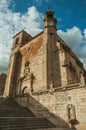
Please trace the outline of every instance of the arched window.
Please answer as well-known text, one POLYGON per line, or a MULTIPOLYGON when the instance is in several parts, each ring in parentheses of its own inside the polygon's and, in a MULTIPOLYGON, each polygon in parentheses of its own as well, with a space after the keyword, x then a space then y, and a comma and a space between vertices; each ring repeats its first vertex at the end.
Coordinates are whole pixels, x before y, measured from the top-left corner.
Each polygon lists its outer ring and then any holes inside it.
POLYGON ((15 43, 16 46, 19 42, 19 38, 16 38, 15 43))

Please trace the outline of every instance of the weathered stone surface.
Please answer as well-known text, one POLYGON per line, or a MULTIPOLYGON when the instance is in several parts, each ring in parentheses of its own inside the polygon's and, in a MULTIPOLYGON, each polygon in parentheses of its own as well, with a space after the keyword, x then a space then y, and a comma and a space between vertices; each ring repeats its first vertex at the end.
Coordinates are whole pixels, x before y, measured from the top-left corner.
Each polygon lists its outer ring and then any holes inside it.
MULTIPOLYGON (((39 118, 40 116, 49 118, 53 122, 58 125, 58 124, 62 126, 64 126, 66 121, 67 123, 69 122, 68 119, 67 110, 67 106, 72 104, 75 108, 75 112, 76 120, 75 127, 80 130, 81 127, 81 130, 85 130, 86 120, 86 102, 84 102, 84 105, 81 101, 82 99, 82 95, 86 92, 85 88, 78 88, 80 89, 75 89, 69 90, 58 92, 54 92, 53 95, 48 93, 46 94, 36 95, 32 95, 30 96, 29 94, 27 105, 28 108, 32 108, 31 109, 39 118), (76 96, 75 94, 76 92, 76 96), (80 129, 79 127, 80 125, 80 129)), ((85 99, 84 96, 83 99, 85 99)))
POLYGON ((6 79, 7 75, 3 73, 1 73, 0 76, 0 95, 2 96, 4 91, 6 79))

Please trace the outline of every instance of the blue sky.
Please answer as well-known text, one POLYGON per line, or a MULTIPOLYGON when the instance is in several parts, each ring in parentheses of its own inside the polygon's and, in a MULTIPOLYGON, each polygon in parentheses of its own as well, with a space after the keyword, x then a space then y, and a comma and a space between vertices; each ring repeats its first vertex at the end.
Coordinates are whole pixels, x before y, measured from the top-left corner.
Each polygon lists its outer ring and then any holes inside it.
POLYGON ((85 68, 86 66, 86 0, 0 0, 0 43, 0 74, 1 72, 5 72, 7 71, 7 67, 9 62, 9 58, 10 52, 12 45, 12 37, 18 32, 23 29, 25 30, 33 36, 37 34, 43 30, 43 16, 45 11, 50 7, 55 13, 55 17, 58 19, 57 30, 58 35, 71 47, 74 52, 84 64, 85 68))
POLYGON ((83 32, 83 30, 86 26, 86 0, 14 0, 13 5, 14 3, 14 7, 13 9, 11 4, 11 9, 15 12, 20 12, 24 14, 27 11, 28 7, 35 6, 40 13, 44 13, 48 8, 49 7, 53 10, 55 11, 56 18, 58 18, 62 20, 59 23, 58 29, 59 29, 63 28, 61 29, 66 30, 67 28, 71 28, 71 27, 75 26, 79 27, 83 32))

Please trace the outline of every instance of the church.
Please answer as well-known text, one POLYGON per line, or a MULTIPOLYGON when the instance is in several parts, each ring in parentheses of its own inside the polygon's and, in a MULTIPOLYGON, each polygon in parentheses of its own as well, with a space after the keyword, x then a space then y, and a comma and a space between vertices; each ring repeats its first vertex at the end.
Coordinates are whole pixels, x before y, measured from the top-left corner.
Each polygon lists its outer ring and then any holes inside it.
POLYGON ((54 16, 54 12, 50 9, 45 12, 43 21, 44 23, 44 28, 42 32, 33 37, 25 31, 23 30, 17 33, 13 38, 13 42, 8 69, 7 77, 4 92, 3 97, 13 97, 20 105, 25 106, 31 110, 38 117, 46 117, 53 123, 57 126, 62 127, 64 128, 67 123, 70 127, 74 127, 77 130, 86 130, 86 72, 83 66, 83 65, 77 57, 73 52, 71 48, 62 40, 57 33, 57 27, 56 29, 57 21, 55 17, 54 16))

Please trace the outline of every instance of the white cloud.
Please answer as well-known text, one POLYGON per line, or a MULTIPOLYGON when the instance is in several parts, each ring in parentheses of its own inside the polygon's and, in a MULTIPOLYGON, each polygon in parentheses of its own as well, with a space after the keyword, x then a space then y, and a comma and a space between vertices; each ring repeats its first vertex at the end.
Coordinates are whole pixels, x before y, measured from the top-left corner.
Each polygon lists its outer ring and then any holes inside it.
POLYGON ((38 6, 42 4, 42 2, 46 2, 46 3, 51 1, 47 0, 31 0, 36 3, 37 3, 37 7, 38 6))
POLYGON ((84 37, 86 40, 86 30, 85 28, 83 34, 84 32, 84 37))
POLYGON ((9 60, 9 57, 10 51, 12 44, 12 37, 18 32, 23 29, 25 30, 32 35, 35 35, 41 31, 42 31, 40 27, 42 22, 41 22, 43 15, 38 12, 35 6, 30 7, 25 14, 17 13, 16 13, 9 9, 9 6, 11 2, 11 0, 0 0, 0 33, 1 31, 0 36, 0 72, 8 70, 7 69, 8 64, 9 60))
POLYGON ((66 43, 68 43, 69 46, 73 48, 72 49, 78 48, 76 47, 79 46, 81 44, 82 40, 83 37, 79 28, 75 26, 73 28, 65 30, 67 31, 65 32, 61 30, 58 30, 58 34, 64 39, 66 43))

